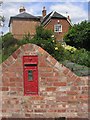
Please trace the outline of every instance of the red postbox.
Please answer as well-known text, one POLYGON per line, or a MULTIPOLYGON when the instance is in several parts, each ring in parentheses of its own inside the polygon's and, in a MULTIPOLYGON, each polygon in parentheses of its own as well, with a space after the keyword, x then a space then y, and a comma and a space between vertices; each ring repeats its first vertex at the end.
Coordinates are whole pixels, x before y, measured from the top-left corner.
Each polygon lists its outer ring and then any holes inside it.
POLYGON ((23 68, 24 82, 24 95, 37 95, 38 93, 38 56, 23 56, 23 68))

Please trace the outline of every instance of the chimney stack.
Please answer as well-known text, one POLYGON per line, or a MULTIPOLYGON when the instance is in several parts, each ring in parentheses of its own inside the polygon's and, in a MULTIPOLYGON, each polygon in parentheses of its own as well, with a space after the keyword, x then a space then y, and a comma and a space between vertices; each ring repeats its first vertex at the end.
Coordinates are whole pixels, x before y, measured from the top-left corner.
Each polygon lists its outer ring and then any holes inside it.
POLYGON ((46 16, 46 10, 44 5, 42 12, 42 15, 43 17, 46 16))
POLYGON ((19 11, 20 13, 25 12, 26 8, 25 10, 24 6, 20 6, 19 11))

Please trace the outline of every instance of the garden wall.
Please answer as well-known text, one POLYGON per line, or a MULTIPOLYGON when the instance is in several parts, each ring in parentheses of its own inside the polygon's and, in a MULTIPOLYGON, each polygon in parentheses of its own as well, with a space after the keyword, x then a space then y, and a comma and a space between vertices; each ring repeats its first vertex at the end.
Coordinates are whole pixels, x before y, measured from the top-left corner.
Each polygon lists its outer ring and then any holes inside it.
POLYGON ((2 103, 2 105, 0 111, 1 118, 15 118, 19 120, 19 118, 58 118, 62 117, 69 118, 77 118, 83 120, 83 118, 85 118, 84 120, 88 119, 88 77, 79 77, 77 76, 67 68, 58 62, 51 56, 45 51, 41 48, 33 44, 27 44, 22 46, 11 55, 6 61, 2 63, 2 84, 0 80, 0 92, 2 103), (25 96, 24 93, 24 89, 23 68, 23 64, 22 59, 24 55, 37 55, 38 57, 38 95, 30 95, 25 96))

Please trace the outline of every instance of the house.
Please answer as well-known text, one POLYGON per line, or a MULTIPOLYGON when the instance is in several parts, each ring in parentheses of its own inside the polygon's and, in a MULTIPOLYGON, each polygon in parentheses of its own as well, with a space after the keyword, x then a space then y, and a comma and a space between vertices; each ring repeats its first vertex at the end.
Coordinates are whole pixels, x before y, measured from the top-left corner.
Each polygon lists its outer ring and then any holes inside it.
POLYGON ((40 25, 43 25, 44 28, 50 30, 52 30, 54 33, 56 40, 60 41, 64 40, 63 39, 64 34, 68 32, 69 27, 71 26, 71 22, 69 17, 70 16, 66 17, 60 14, 55 11, 53 11, 48 14, 46 14, 46 10, 44 6, 42 12, 42 16, 35 16, 28 13, 26 11, 24 7, 20 7, 19 12, 21 13, 15 16, 10 17, 9 25, 10 31, 14 36, 16 39, 20 39, 26 34, 30 33, 31 37, 33 37, 34 36, 36 31, 36 27, 40 25))

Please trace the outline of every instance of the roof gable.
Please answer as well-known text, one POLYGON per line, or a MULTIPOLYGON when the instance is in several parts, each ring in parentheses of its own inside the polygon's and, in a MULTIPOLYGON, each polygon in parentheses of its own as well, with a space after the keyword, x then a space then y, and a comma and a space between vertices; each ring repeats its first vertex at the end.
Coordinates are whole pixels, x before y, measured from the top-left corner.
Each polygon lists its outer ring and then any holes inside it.
POLYGON ((53 11, 46 16, 44 18, 42 22, 43 25, 45 25, 51 20, 49 19, 55 18, 64 19, 68 19, 55 11, 54 13, 53 11))
POLYGON ((54 12, 51 18, 60 18, 65 19, 67 18, 62 15, 56 12, 54 12))

